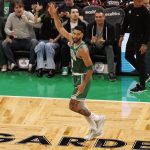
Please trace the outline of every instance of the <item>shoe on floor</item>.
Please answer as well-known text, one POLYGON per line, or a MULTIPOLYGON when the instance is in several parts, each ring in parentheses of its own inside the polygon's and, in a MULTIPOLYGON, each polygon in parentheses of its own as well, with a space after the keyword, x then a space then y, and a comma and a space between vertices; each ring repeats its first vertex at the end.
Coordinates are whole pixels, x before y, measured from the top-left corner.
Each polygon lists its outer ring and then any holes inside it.
POLYGON ((150 81, 150 75, 148 74, 147 74, 145 82, 146 82, 146 83, 150 81))
POLYGON ((101 135, 101 130, 100 132, 96 130, 92 129, 90 129, 89 133, 83 138, 86 140, 91 140, 100 135, 101 135))
POLYGON ((97 126, 97 132, 102 132, 102 129, 104 125, 106 119, 105 116, 101 115, 99 115, 99 120, 95 121, 95 122, 97 126))
POLYGON ((62 74, 63 76, 67 76, 68 74, 68 67, 63 67, 62 70, 62 74))
POLYGON ((108 74, 108 77, 111 82, 112 81, 116 81, 116 77, 115 73, 111 72, 108 74))
POLYGON ((53 69, 50 69, 47 76, 48 78, 52 78, 54 75, 55 74, 53 69))
POLYGON ((1 72, 6 72, 7 70, 7 65, 3 65, 1 69, 1 72))
POLYGON ((141 93, 145 91, 146 91, 146 87, 139 84, 136 84, 136 86, 134 88, 130 90, 130 93, 141 93))
POLYGON ((11 63, 10 66, 10 70, 12 71, 16 68, 16 64, 15 63, 11 63))
POLYGON ((39 77, 43 77, 43 70, 42 69, 38 69, 37 72, 37 76, 39 77))

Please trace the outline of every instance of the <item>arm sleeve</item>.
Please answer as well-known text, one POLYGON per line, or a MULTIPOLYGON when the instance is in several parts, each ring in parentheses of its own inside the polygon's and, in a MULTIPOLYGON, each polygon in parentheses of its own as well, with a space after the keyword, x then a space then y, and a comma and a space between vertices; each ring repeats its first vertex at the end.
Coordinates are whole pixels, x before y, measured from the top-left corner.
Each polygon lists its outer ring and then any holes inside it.
POLYGON ((148 11, 147 10, 144 14, 145 16, 144 21, 145 19, 144 26, 144 30, 143 43, 141 44, 147 44, 149 40, 150 34, 150 29, 149 31, 150 23, 150 12, 148 11))
POLYGON ((12 31, 11 32, 12 24, 12 19, 11 14, 10 14, 7 19, 5 26, 5 30, 4 28, 6 34, 9 35, 10 35, 12 31))
POLYGON ((2 26, 2 35, 4 40, 6 35, 4 29, 5 25, 5 21, 3 19, 2 26))
POLYGON ((85 41, 87 44, 91 44, 91 33, 89 32, 92 32, 90 23, 87 27, 85 37, 85 41))
POLYGON ((121 30, 121 35, 124 35, 126 32, 129 24, 128 17, 128 8, 126 8, 125 11, 125 15, 124 19, 121 30))

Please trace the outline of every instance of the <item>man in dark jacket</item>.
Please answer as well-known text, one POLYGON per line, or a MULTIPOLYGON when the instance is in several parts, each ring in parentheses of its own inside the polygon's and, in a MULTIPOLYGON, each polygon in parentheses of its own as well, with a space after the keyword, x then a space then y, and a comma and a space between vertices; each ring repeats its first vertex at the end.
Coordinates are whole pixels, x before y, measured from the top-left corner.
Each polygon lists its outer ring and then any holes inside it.
POLYGON ((108 72, 109 72, 108 76, 110 81, 115 81, 116 79, 115 73, 114 60, 114 55, 113 46, 115 37, 114 36, 114 27, 109 24, 108 25, 105 21, 105 16, 103 12, 101 12, 97 11, 95 14, 95 21, 89 24, 87 28, 86 34, 86 38, 85 40, 89 47, 91 57, 92 59, 93 55, 105 55, 106 53, 108 68, 108 72))
MULTIPOLYGON (((86 24, 79 19, 79 10, 75 7, 73 7, 70 11, 70 19, 68 19, 64 24, 64 28, 69 32, 73 32, 71 31, 75 28, 74 27, 78 25, 78 26, 82 26, 86 32, 86 24)), ((61 46, 62 44, 61 51, 61 55, 62 71, 62 75, 68 75, 68 71, 69 63, 71 62, 70 51, 70 47, 68 46, 68 42, 64 37, 61 41, 61 46)))
POLYGON ((146 89, 145 82, 149 82, 147 81, 150 80, 150 76, 146 73, 145 56, 147 50, 147 46, 149 39, 149 26, 150 14, 146 7, 144 6, 143 5, 143 0, 133 0, 133 4, 129 5, 125 10, 125 16, 124 20, 120 37, 119 41, 119 45, 120 47, 123 40, 123 37, 126 32, 129 32, 130 34, 126 47, 126 50, 125 57, 128 61, 139 73, 139 83, 137 83, 135 87, 130 90, 130 93, 140 93, 145 91, 146 89))

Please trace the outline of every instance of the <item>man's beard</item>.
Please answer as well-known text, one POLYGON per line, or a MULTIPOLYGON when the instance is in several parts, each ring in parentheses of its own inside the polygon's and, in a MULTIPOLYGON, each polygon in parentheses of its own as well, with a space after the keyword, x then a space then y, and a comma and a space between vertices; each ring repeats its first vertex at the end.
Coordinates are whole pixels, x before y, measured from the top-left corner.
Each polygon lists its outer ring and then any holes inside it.
POLYGON ((73 42, 76 43, 80 42, 82 40, 80 39, 75 39, 77 38, 73 39, 73 42))

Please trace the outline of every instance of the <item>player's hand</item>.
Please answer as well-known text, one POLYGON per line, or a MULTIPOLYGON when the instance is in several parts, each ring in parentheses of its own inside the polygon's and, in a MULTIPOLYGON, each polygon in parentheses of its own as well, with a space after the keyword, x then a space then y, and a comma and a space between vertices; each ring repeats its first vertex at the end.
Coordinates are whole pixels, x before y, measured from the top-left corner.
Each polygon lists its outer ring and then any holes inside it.
POLYGON ((139 50, 141 54, 142 54, 146 53, 147 49, 147 45, 146 44, 142 44, 139 50))
POLYGON ((83 93, 85 88, 85 86, 82 82, 82 84, 78 85, 77 90, 76 96, 77 96, 83 93))

